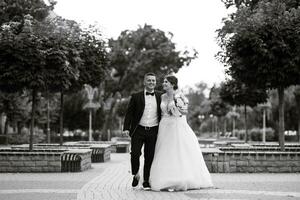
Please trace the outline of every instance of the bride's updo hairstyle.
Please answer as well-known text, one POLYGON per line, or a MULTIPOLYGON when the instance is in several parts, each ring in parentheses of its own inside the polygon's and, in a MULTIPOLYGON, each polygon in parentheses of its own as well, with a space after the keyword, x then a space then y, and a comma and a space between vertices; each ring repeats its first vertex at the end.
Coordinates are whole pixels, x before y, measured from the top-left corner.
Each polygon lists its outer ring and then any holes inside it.
POLYGON ((176 90, 178 89, 178 80, 175 76, 171 75, 167 75, 166 77, 165 75, 165 79, 169 80, 167 81, 169 82, 173 85, 173 89, 176 90))

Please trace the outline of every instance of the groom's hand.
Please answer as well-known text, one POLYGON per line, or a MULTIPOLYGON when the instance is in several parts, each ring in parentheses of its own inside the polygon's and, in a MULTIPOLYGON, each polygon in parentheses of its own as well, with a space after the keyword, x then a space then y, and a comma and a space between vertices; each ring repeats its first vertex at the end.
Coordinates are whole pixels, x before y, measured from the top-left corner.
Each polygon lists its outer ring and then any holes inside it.
POLYGON ((125 130, 124 129, 123 134, 128 137, 129 135, 129 131, 127 130, 125 130))

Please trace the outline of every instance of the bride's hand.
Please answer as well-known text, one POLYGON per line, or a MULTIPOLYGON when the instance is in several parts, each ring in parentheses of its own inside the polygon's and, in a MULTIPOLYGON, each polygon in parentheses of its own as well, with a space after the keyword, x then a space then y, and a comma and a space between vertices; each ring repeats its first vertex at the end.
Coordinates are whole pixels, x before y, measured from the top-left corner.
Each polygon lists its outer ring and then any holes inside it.
POLYGON ((179 109, 176 105, 174 101, 171 101, 168 105, 167 110, 170 115, 175 116, 181 116, 181 113, 179 109))
POLYGON ((188 112, 188 106, 186 105, 184 106, 178 108, 178 109, 180 113, 186 115, 188 112))

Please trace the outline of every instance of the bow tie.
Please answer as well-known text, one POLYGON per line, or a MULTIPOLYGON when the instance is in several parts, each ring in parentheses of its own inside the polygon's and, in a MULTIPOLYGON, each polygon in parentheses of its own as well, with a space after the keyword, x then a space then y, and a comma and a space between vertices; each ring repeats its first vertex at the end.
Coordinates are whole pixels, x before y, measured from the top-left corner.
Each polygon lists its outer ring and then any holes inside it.
POLYGON ((146 95, 150 95, 154 96, 154 91, 153 93, 147 92, 146 91, 146 95))

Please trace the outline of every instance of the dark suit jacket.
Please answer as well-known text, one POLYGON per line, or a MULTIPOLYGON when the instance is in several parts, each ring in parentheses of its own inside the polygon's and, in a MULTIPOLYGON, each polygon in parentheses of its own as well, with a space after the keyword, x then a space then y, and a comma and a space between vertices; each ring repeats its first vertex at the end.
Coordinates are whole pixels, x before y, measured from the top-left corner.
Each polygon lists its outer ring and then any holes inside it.
MULTIPOLYGON (((145 100, 144 91, 143 91, 136 93, 132 94, 127 110, 125 117, 124 123, 123 130, 129 130, 129 135, 132 137, 139 123, 144 111, 145 105, 145 100)), ((158 120, 160 120, 161 116, 161 107, 160 109, 161 97, 162 93, 157 91, 155 91, 157 106, 158 120)))

